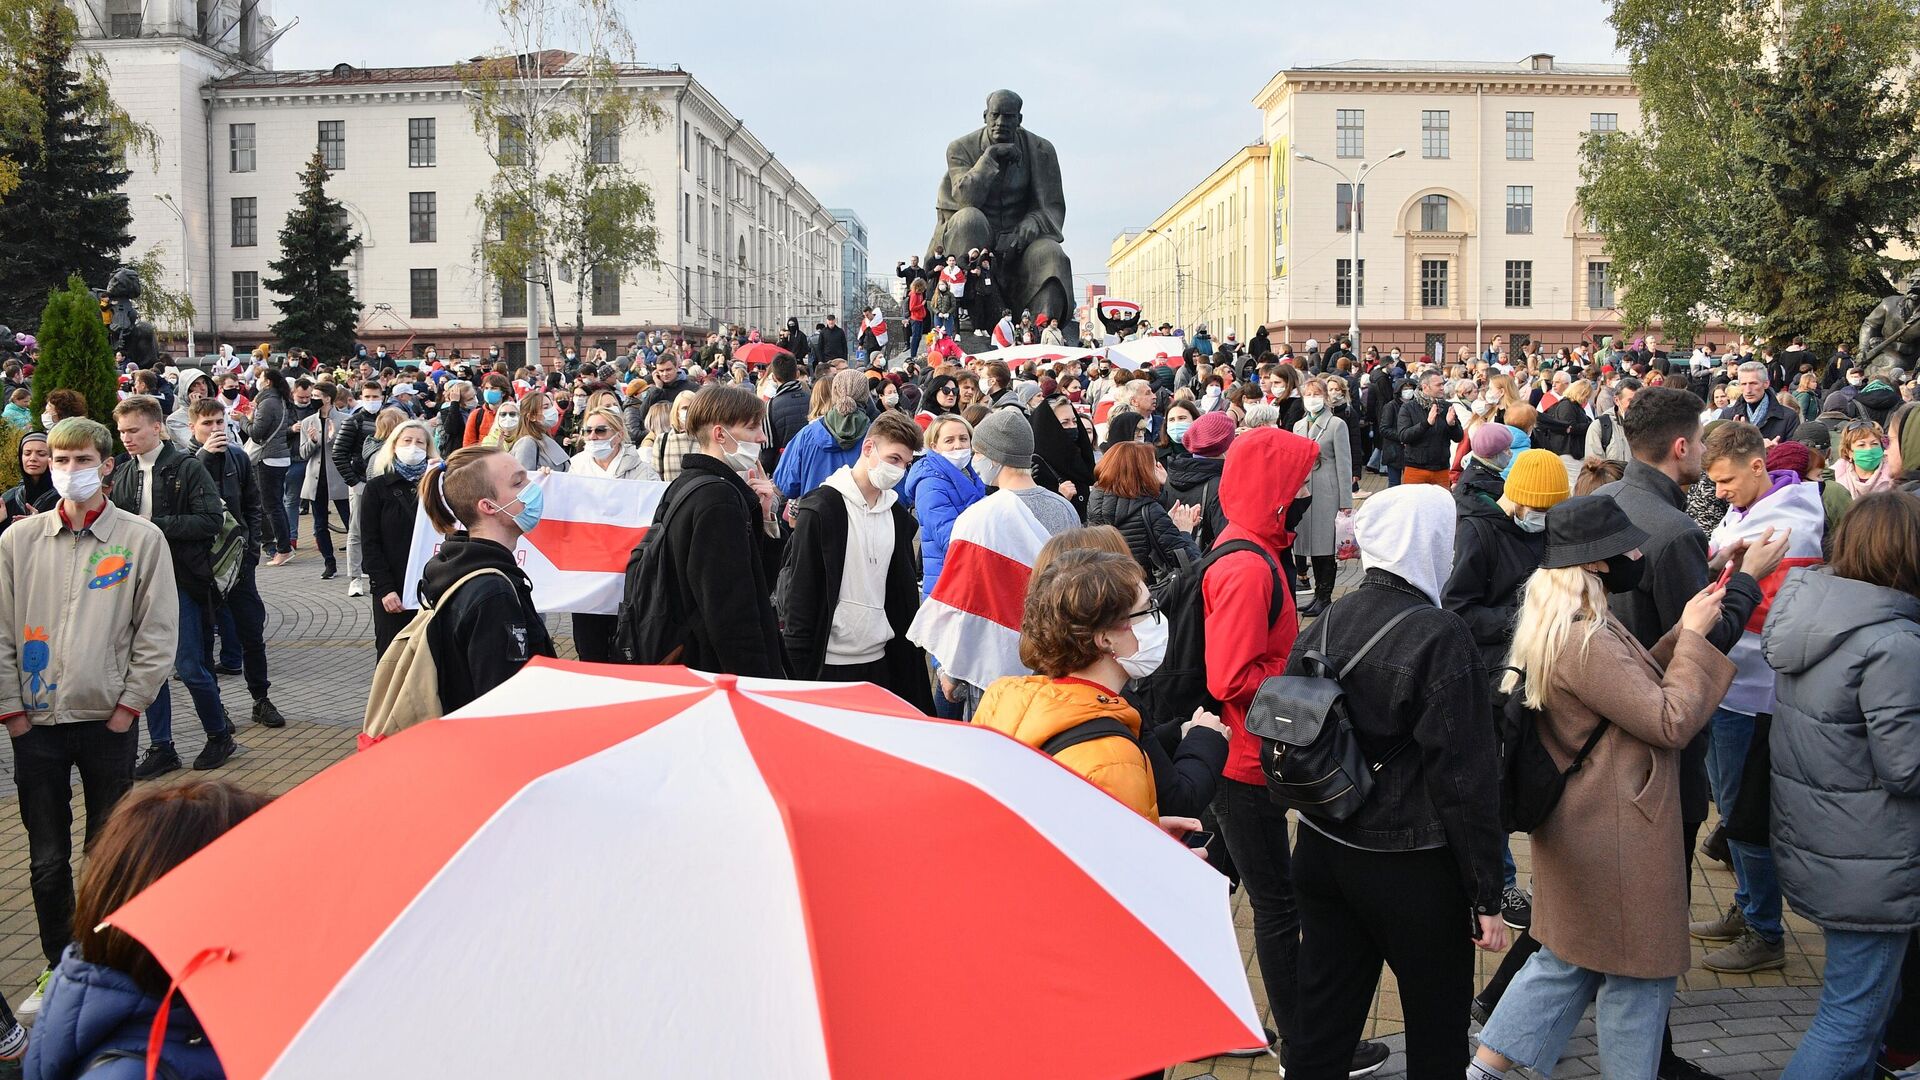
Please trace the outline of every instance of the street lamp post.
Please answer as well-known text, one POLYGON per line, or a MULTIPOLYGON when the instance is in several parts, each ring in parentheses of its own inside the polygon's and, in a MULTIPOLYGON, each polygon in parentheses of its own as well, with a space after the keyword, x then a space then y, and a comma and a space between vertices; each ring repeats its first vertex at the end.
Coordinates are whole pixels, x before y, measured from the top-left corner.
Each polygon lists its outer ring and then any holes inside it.
MULTIPOLYGON (((1157 227, 1148 227, 1147 232, 1157 233, 1170 241, 1174 250, 1176 273, 1175 283, 1176 291, 1176 325, 1184 329, 1184 298, 1183 287, 1184 271, 1182 257, 1182 248, 1179 240, 1170 232, 1157 227)), ((1206 226, 1202 224, 1195 227, 1196 231, 1205 231, 1206 226)))
MULTIPOLYGON (((183 213, 171 195, 166 193, 155 193, 154 198, 168 208, 180 221, 182 232, 182 259, 184 290, 190 307, 192 302, 189 234, 188 226, 183 213)), ((187 346, 189 362, 197 357, 194 318, 191 314, 187 321, 187 346)))
POLYGON ((1373 163, 1362 162, 1355 177, 1350 177, 1338 168, 1302 151, 1295 150, 1296 159, 1322 165, 1349 183, 1351 195, 1350 318, 1348 348, 1357 351, 1360 346, 1358 312, 1361 292, 1362 276, 1360 268, 1359 245, 1363 207, 1361 192, 1367 174, 1385 162, 1404 156, 1407 151, 1402 148, 1373 163))

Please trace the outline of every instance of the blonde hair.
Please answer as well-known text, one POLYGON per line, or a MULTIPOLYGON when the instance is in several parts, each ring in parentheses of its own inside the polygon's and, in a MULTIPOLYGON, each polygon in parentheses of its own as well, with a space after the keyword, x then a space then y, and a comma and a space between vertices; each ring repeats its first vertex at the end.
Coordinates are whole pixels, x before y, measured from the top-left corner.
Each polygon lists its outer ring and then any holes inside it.
POLYGON ((368 463, 367 472, 369 476, 383 475, 391 470, 399 436, 405 431, 414 430, 419 431, 425 439, 429 463, 440 458, 432 430, 427 422, 417 419, 405 419, 394 426, 382 441, 379 448, 368 463))
MULTIPOLYGON (((1508 663, 1525 675, 1524 700, 1529 707, 1541 710, 1552 683, 1555 665, 1567 649, 1580 621, 1585 624, 1576 647, 1583 656, 1591 640, 1611 616, 1606 591, 1599 576, 1578 566, 1550 569, 1538 568, 1528 580, 1516 624, 1508 663)), ((1511 691, 1521 676, 1509 671, 1503 679, 1502 688, 1511 691)))
POLYGON ((627 441, 628 435, 623 418, 619 410, 609 407, 590 407, 582 419, 582 425, 596 417, 604 418, 614 430, 616 446, 622 445, 627 441))

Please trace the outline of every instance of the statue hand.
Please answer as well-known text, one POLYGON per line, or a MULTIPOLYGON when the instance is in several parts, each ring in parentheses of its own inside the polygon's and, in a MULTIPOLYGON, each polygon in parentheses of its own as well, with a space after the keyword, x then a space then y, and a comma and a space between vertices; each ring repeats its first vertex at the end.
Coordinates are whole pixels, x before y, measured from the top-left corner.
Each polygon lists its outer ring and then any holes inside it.
POLYGON ((984 159, 990 162, 996 167, 1004 167, 1017 157, 1018 149, 1013 143, 990 143, 984 153, 984 159))

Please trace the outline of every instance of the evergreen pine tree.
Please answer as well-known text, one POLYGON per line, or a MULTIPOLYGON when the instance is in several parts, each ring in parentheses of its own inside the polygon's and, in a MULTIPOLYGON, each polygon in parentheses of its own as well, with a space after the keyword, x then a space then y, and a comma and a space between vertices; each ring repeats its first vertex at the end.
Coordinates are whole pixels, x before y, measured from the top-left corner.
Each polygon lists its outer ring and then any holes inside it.
POLYGON ((77 390, 86 399, 88 416, 113 429, 112 411, 118 401, 118 378, 114 369, 107 331, 100 315, 99 301, 77 275, 71 278, 66 289, 52 293, 40 317, 39 352, 32 379, 32 414, 37 418, 43 413, 48 395, 54 390, 64 388, 77 390))
POLYGON ((70 64, 77 33, 73 14, 61 0, 33 0, 32 35, 19 69, 8 76, 33 97, 36 116, 0 139, 0 155, 19 163, 19 186, 0 203, 0 236, 9 237, 8 251, 0 263, 0 320, 17 329, 29 329, 51 294, 62 289, 70 274, 103 288, 122 251, 130 242, 131 211, 122 187, 129 175, 112 149, 106 128, 84 116, 77 77, 70 64))
POLYGON ((280 257, 268 264, 276 275, 262 283, 276 295, 281 317, 271 328, 273 336, 286 348, 301 348, 328 362, 352 354, 360 308, 345 271, 339 268, 359 244, 348 229, 342 205, 326 196, 324 185, 330 175, 317 148, 302 172, 300 196, 280 232, 280 257))

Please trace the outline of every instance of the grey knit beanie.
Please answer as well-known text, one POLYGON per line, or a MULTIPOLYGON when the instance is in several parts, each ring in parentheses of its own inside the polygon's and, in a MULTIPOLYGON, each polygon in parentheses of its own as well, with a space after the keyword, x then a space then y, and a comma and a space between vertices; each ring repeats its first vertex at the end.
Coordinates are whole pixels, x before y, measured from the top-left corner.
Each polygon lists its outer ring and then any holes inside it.
POLYGON ((997 464, 1023 469, 1031 467, 1034 453, 1033 433, 1027 416, 1018 409, 1003 408, 995 410, 976 427, 973 436, 973 448, 984 457, 997 464))

